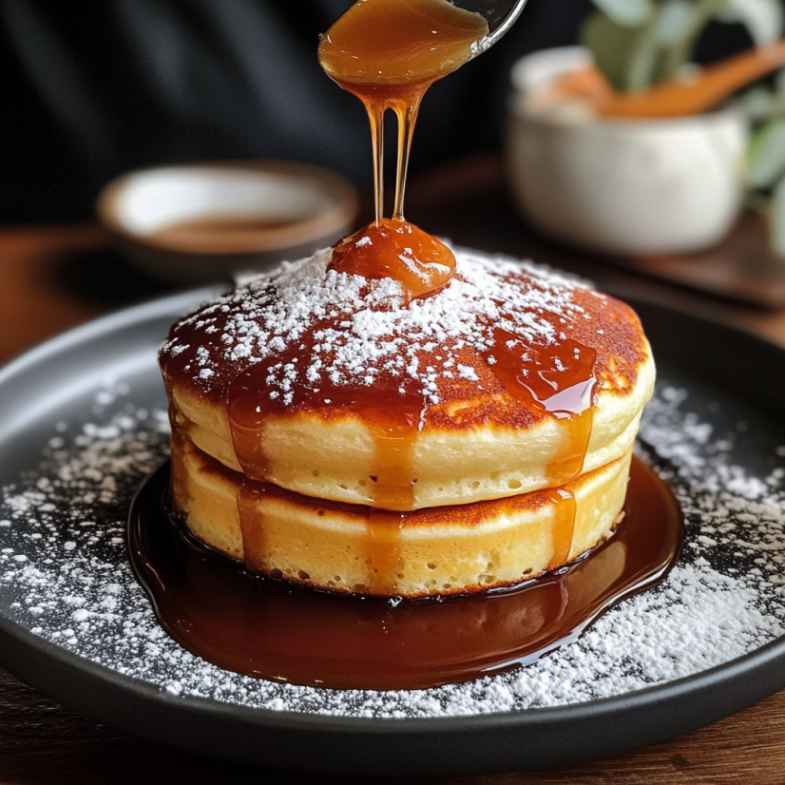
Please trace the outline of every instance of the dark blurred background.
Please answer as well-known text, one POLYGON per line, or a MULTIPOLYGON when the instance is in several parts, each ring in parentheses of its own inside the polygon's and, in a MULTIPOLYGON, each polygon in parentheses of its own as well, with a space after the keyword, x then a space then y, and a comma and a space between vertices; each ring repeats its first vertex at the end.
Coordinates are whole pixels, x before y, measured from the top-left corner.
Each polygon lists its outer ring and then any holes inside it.
MULTIPOLYGON (((165 162, 253 157, 294 159, 332 166, 365 188, 370 175, 368 134, 364 113, 355 99, 339 90, 321 72, 315 55, 319 36, 350 4, 349 0, 85 0, 78 4, 43 0, 0 0, 0 60, 5 108, 0 136, 0 223, 75 220, 90 216, 96 192, 107 180, 128 169, 165 162)), ((540 48, 575 43, 582 20, 591 6, 589 0, 533 0, 516 27, 495 49, 435 86, 427 98, 415 138, 413 172, 500 145, 509 68, 519 56, 540 48)), ((707 61, 748 44, 743 30, 725 26, 709 32, 698 56, 707 61)))

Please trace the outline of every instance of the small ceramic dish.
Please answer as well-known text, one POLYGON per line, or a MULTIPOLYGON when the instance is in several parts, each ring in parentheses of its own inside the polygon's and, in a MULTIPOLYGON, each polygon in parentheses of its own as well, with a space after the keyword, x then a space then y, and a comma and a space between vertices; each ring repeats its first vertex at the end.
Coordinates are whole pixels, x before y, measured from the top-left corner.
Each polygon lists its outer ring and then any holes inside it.
POLYGON ((621 255, 689 252, 712 246, 723 238, 737 218, 742 201, 747 124, 741 112, 730 108, 701 115, 669 120, 607 120, 595 117, 581 105, 542 105, 536 98, 556 76, 591 63, 590 53, 578 46, 543 51, 521 59, 512 70, 513 93, 510 101, 507 134, 507 170, 512 192, 520 209, 543 231, 577 246, 621 255))
POLYGON ((341 177, 319 167, 291 162, 236 161, 159 167, 131 172, 107 184, 97 201, 98 216, 131 261, 157 277, 172 281, 205 282, 229 277, 238 271, 261 269, 283 259, 296 259, 334 242, 352 230, 359 210, 356 190, 341 177))

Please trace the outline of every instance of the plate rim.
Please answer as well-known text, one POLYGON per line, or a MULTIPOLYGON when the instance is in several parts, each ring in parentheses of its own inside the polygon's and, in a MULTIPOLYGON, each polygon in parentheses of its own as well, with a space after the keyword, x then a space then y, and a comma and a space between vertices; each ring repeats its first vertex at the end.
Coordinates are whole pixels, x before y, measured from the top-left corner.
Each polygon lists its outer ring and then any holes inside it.
MULTIPOLYGON (((574 721, 603 719, 628 710, 649 708, 653 705, 688 697, 705 689, 715 689, 744 676, 750 676, 780 658, 785 659, 785 635, 778 638, 751 652, 693 675, 604 698, 557 706, 452 716, 391 718, 383 717, 358 717, 256 708, 199 696, 171 694, 151 682, 126 675, 62 648, 36 635, 0 612, 0 635, 8 635, 24 646, 28 646, 70 668, 89 672, 92 677, 111 682, 122 689, 180 709, 190 709, 221 717, 243 715, 242 719, 263 727, 271 726, 293 730, 316 730, 320 732, 386 734, 399 732, 440 733, 444 731, 475 731, 545 724, 560 724, 566 720, 574 721)), ((0 656, 4 667, 12 673, 16 669, 0 656)), ((781 681, 785 687, 785 672, 781 681)))
MULTIPOLYGON (((687 698, 704 690, 721 688, 746 676, 753 676, 778 660, 785 661, 785 635, 777 638, 752 651, 703 671, 666 682, 599 699, 554 706, 452 716, 392 718, 386 717, 358 717, 256 708, 194 695, 172 695, 152 682, 128 676, 41 638, 0 611, 0 634, 59 663, 131 693, 181 711, 191 711, 218 719, 232 717, 262 728, 297 731, 317 731, 321 734, 348 733, 371 736, 412 734, 475 733, 513 728, 523 730, 531 727, 611 718, 618 714, 687 698)), ((17 355, 0 367, 0 388, 10 380, 51 355, 128 326, 172 313, 174 309, 186 309, 227 289, 218 285, 188 290, 138 303, 86 322, 48 339, 17 355)), ((722 321, 674 309, 646 298, 629 297, 632 308, 642 306, 733 334, 785 357, 785 348, 765 337, 722 321)), ((785 686, 785 668, 775 690, 767 689, 750 703, 785 686)), ((16 666, 0 653, 0 661, 12 674, 17 672, 16 666)), ((146 735, 143 728, 128 729, 137 734, 146 735)), ((44 692, 59 698, 59 694, 43 688, 44 692)))

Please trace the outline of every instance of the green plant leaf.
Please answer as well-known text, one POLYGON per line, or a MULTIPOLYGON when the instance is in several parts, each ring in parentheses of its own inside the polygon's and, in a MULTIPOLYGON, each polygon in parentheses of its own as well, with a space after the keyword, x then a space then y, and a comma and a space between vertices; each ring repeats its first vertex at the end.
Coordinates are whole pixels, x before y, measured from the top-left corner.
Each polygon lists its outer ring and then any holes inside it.
POLYGON ((592 52, 595 63, 614 87, 620 91, 627 91, 641 89, 649 85, 654 75, 654 64, 657 50, 654 32, 654 17, 646 24, 639 27, 629 27, 618 24, 602 13, 595 13, 589 17, 582 28, 581 41, 592 52))
POLYGON ((630 27, 636 27, 645 23, 654 12, 652 0, 593 0, 595 6, 611 20, 618 25, 630 27))
POLYGON ((660 45, 666 47, 674 46, 684 39, 690 33, 693 16, 693 4, 687 0, 665 0, 661 7, 658 17, 657 26, 657 38, 660 45))
POLYGON ((777 119, 766 124, 754 134, 748 150, 748 181, 753 188, 768 188, 785 172, 785 119, 777 119))
POLYGON ((780 69, 777 73, 774 80, 774 84, 777 91, 780 95, 785 95, 785 69, 780 69))
POLYGON ((762 46, 778 39, 782 35, 784 14, 781 0, 726 0, 726 5, 719 13, 719 18, 724 21, 731 22, 737 22, 745 25, 757 46, 762 46))
POLYGON ((770 245, 773 252, 778 256, 785 257, 785 177, 777 185, 773 194, 771 207, 769 216, 770 226, 770 245))
POLYGON ((625 90, 633 92, 642 90, 651 85, 655 80, 661 49, 658 38, 659 23, 658 16, 655 16, 639 31, 630 50, 625 81, 625 90))
POLYGON ((582 43, 592 52, 595 63, 614 87, 618 90, 623 90, 626 79, 626 71, 630 53, 635 41, 636 31, 618 24, 600 12, 590 15, 584 24, 581 33, 582 43))
POLYGON ((767 119, 771 117, 775 101, 775 96, 769 88, 762 86, 756 86, 746 91, 739 99, 738 104, 741 109, 751 121, 756 122, 767 119))

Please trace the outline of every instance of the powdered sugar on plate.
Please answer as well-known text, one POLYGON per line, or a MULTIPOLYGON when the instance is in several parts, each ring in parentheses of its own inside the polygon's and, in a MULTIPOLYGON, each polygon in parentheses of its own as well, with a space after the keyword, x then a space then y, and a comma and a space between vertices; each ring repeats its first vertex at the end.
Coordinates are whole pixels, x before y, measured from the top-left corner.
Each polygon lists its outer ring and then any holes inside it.
POLYGON ((0 611, 41 638, 112 670, 150 683, 173 695, 204 697, 233 704, 277 710, 364 717, 427 717, 478 714, 591 701, 694 674, 746 654, 785 634, 785 496, 781 455, 766 422, 751 420, 742 404, 735 410, 742 423, 726 419, 734 399, 716 399, 717 412, 707 411, 707 394, 666 379, 646 412, 642 452, 670 480, 687 516, 688 534, 683 558, 662 586, 628 600, 605 615, 577 641, 527 667, 469 683, 410 692, 333 691, 260 681, 221 670, 182 649, 161 630, 127 563, 123 538, 129 500, 141 480, 165 458, 169 433, 164 412, 137 408, 133 386, 98 390, 92 423, 58 423, 37 469, 2 490, 0 520, 0 611), (750 444, 768 444, 753 467, 748 459, 750 444))

